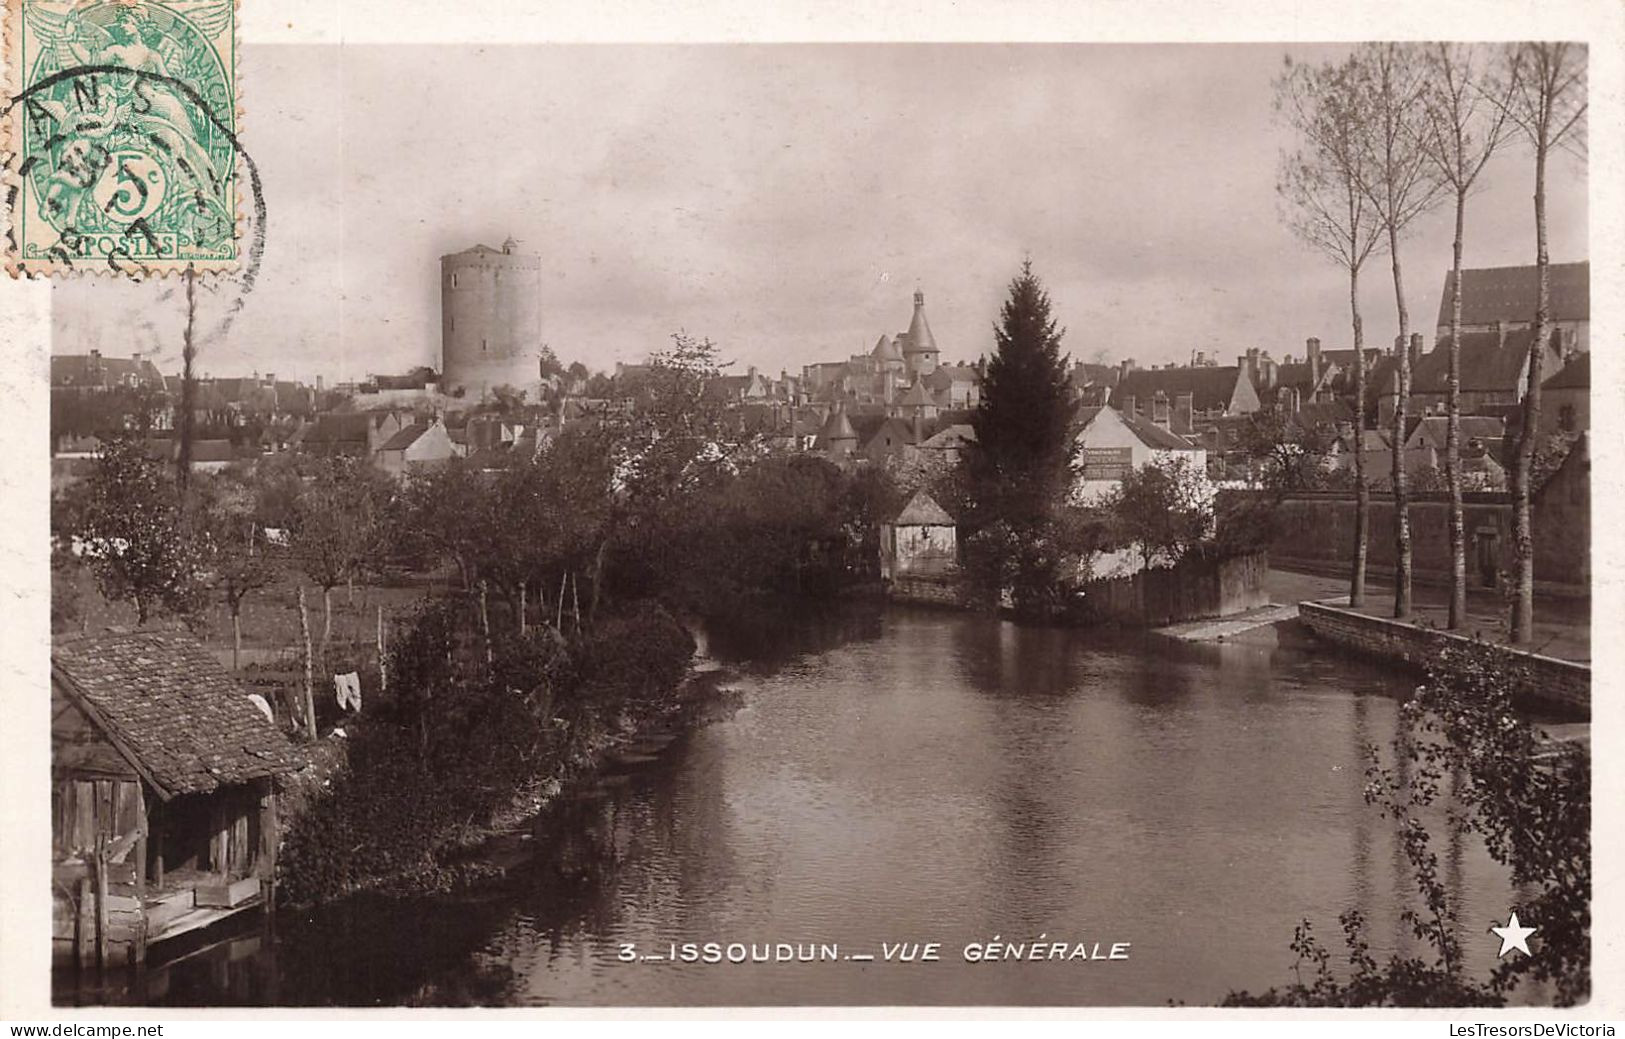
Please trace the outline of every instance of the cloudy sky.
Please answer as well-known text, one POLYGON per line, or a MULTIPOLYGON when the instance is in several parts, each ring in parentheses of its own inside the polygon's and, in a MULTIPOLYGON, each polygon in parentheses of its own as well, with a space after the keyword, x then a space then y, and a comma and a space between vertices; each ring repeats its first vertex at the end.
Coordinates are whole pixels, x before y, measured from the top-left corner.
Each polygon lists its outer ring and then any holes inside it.
MULTIPOLYGON (((352 378, 439 362, 438 257, 481 241, 496 246, 510 234, 543 259, 543 337, 561 357, 601 369, 642 358, 680 329, 718 341, 726 358, 774 372, 869 349, 878 335, 907 327, 915 288, 925 291, 930 322, 946 358, 969 360, 990 349, 1000 299, 1025 255, 1048 285, 1073 357, 1178 361, 1201 349, 1230 360, 1251 345, 1299 355, 1307 335, 1341 346, 1349 337, 1345 279, 1286 232, 1277 215, 1273 177, 1286 132, 1272 124, 1271 85, 1285 54, 1319 60, 1341 49, 1270 45, 731 45, 701 46, 401 46, 250 45, 242 57, 245 144, 263 172, 268 218, 264 268, 230 335, 206 345, 202 367, 216 375, 274 371, 280 376, 352 378)), ((177 369, 183 307, 175 287, 84 279, 54 287, 54 350, 156 353, 165 371, 177 369)), ((1469 266, 1532 263, 1532 159, 1514 147, 1492 165, 1469 213, 1469 266)), ((1451 249, 1448 205, 1421 224, 1403 250, 1414 325, 1431 332, 1451 249)), ((1585 168, 1569 156, 1556 160, 1550 181, 1551 253, 1556 262, 1587 258, 1585 168)), ((1398 328, 1386 260, 1368 269, 1363 297, 1369 341, 1388 342, 1398 328)))

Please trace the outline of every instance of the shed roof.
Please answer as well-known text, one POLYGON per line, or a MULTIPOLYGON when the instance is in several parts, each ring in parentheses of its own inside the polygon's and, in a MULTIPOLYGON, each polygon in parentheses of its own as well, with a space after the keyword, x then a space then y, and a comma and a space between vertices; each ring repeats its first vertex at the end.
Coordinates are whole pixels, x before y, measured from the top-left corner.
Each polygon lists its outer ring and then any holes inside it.
POLYGON ((199 793, 299 769, 305 764, 301 753, 265 718, 212 654, 193 637, 178 632, 142 631, 88 636, 56 642, 52 652, 52 678, 166 799, 176 794, 199 793))
POLYGON ((925 489, 921 488, 915 492, 903 509, 892 522, 897 526, 953 526, 956 522, 932 497, 925 489))

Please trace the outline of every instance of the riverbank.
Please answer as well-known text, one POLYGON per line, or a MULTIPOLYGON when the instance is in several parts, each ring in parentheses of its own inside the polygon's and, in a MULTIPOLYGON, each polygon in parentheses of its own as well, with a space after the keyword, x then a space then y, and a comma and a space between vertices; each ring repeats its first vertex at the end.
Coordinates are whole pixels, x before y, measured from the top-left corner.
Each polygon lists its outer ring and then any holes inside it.
POLYGON ((451 599, 427 603, 390 646, 390 686, 338 730, 312 748, 321 767, 289 784, 281 805, 287 821, 277 863, 279 898, 286 905, 309 906, 372 890, 389 896, 453 890, 492 872, 472 851, 494 835, 505 833, 616 747, 681 723, 715 692, 715 676, 694 668, 696 641, 671 614, 652 602, 629 602, 589 627, 561 633, 548 625, 520 631, 510 624, 490 625, 465 602, 451 599))
MULTIPOLYGON (((732 703, 726 673, 701 660, 667 695, 618 714, 613 724, 583 735, 563 754, 517 783, 510 795, 482 818, 468 817, 442 827, 423 842, 423 857, 392 869, 367 871, 346 881, 340 890, 325 898, 288 900, 284 908, 301 909, 362 893, 376 892, 397 896, 457 892, 502 879, 531 860, 545 827, 540 825, 551 806, 577 788, 632 756, 656 754, 706 718, 709 712, 732 703)), ((343 776, 349 765, 347 750, 354 735, 341 729, 307 750, 313 767, 295 778, 278 802, 290 832, 332 792, 333 781, 343 776)))

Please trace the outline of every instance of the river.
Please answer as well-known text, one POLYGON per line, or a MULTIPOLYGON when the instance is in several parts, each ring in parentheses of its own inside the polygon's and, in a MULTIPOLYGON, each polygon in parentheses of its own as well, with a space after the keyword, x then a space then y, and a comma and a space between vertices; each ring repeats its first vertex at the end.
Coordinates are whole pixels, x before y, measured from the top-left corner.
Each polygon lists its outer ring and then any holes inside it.
MULTIPOLYGON (((1305 917, 1341 963, 1340 911, 1356 907, 1367 917, 1373 953, 1422 952, 1398 917, 1415 888, 1390 824, 1362 800, 1364 747, 1391 743, 1410 681, 1268 628, 1223 645, 1186 645, 1156 636, 1029 628, 973 615, 857 604, 758 617, 750 630, 716 630, 709 651, 739 673, 740 706, 649 760, 625 765, 561 807, 546 860, 516 887, 469 898, 394 901, 364 897, 305 916, 284 913, 269 927, 147 975, 143 1000, 160 1004, 453 1005, 1121 1005, 1212 1004, 1236 989, 1258 990, 1292 980, 1292 930, 1305 917), (1040 961, 967 961, 992 942, 1045 945, 1040 961), (831 962, 727 963, 730 942, 756 953, 835 954, 831 962), (937 961, 888 962, 886 950, 940 942, 937 961), (670 961, 673 944, 695 943, 701 962, 670 961), (717 943, 723 963, 705 963, 704 943, 717 943)), ((1504 920, 1511 895, 1506 875, 1475 841, 1440 839, 1441 872, 1461 900, 1461 932, 1471 967, 1487 973, 1498 945, 1484 929, 1504 920)))

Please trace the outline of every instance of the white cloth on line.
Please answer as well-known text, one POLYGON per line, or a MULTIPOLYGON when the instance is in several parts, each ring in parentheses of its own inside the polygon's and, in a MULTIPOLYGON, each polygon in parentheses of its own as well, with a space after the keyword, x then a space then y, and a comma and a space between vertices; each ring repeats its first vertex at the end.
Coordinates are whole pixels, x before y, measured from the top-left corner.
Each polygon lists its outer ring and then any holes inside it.
POLYGON ((334 675, 336 701, 340 709, 349 709, 357 711, 361 710, 361 688, 359 675, 355 672, 334 675))

